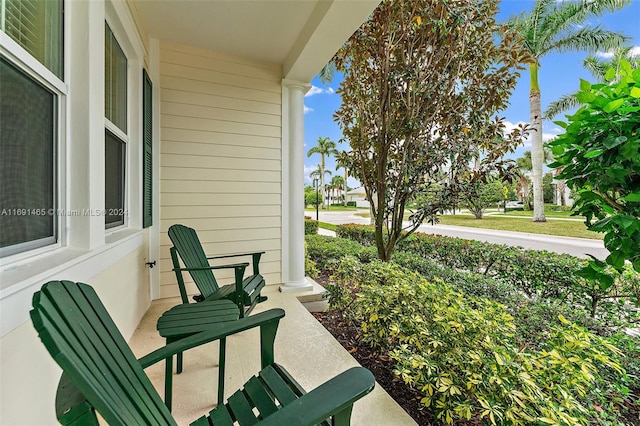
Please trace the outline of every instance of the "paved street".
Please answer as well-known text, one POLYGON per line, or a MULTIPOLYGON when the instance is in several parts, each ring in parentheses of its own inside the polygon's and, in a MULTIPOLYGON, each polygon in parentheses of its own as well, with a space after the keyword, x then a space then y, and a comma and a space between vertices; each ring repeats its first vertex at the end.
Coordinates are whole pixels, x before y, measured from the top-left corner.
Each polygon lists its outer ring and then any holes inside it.
MULTIPOLYGON (((602 240, 552 236, 545 235, 474 228, 446 225, 430 225, 426 224, 420 226, 419 231, 427 233, 484 241, 493 243, 524 247, 528 249, 545 250, 560 253, 564 253, 579 257, 586 258, 588 254, 592 255, 600 259, 605 259, 609 252, 605 248, 602 240)), ((353 223, 362 224, 369 224, 369 219, 354 215, 354 211, 331 211, 327 212, 319 211, 319 221, 335 224, 353 223)), ((315 212, 305 212, 305 214, 315 219, 315 212)))

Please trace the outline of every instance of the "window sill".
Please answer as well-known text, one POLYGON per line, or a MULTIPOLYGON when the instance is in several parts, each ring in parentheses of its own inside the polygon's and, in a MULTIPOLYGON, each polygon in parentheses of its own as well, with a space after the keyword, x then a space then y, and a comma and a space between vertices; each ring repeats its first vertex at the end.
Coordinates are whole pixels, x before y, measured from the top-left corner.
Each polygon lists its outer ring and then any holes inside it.
POLYGON ((35 256, 13 264, 4 265, 0 270, 0 337, 4 335, 27 320, 30 307, 32 294, 40 288, 47 281, 58 279, 67 279, 84 282, 88 281, 130 253, 144 244, 144 232, 140 230, 123 229, 106 236, 105 245, 93 250, 81 249, 70 247, 61 248, 35 256))

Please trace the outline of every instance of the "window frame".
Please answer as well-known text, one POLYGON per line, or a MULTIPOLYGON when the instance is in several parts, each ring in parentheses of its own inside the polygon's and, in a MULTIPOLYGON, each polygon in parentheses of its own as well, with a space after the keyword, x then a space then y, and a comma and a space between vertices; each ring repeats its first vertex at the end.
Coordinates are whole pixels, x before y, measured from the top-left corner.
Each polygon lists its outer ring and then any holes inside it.
MULTIPOLYGON (((68 28, 63 2, 63 13, 60 39, 62 54, 62 79, 56 75, 11 37, 0 29, 0 56, 20 72, 53 94, 54 98, 53 107, 54 125, 52 130, 53 168, 53 208, 57 213, 65 204, 66 198, 64 189, 66 181, 64 177, 66 170, 66 164, 64 160, 66 152, 67 119, 68 113, 67 109, 68 87, 64 79, 68 74, 68 53, 67 34, 68 28)), ((25 258, 48 252, 62 247, 65 243, 66 230, 64 216, 57 214, 53 222, 53 235, 48 237, 29 241, 0 248, 0 265, 10 264, 25 258)))
MULTIPOLYGON (((126 46, 122 41, 127 39, 125 34, 121 34, 117 27, 111 24, 116 17, 112 18, 107 12, 104 22, 105 28, 109 28, 125 57, 127 62, 126 73, 126 93, 125 97, 126 111, 126 132, 106 117, 106 106, 104 113, 104 123, 105 130, 109 132, 124 144, 123 151, 122 167, 123 173, 122 179, 123 183, 122 188, 123 209, 125 213, 121 221, 108 224, 106 221, 106 213, 104 226, 107 233, 115 232, 128 227, 129 223, 128 206, 129 189, 131 183, 129 169, 132 111, 131 105, 132 95, 132 88, 130 84, 132 71, 132 61, 126 46)), ((103 45, 103 56, 106 62, 106 49, 103 45)), ((106 84, 103 83, 104 96, 106 97, 106 84)), ((104 178, 106 187, 107 172, 105 168, 104 178)), ((106 144, 106 131, 105 136, 104 143, 106 144)))

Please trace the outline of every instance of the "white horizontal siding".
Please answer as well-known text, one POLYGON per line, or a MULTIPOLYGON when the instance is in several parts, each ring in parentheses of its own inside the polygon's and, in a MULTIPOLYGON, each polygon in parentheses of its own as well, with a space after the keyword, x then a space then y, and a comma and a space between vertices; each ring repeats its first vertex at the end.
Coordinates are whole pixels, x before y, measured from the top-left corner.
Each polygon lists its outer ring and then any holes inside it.
MULTIPOLYGON (((160 296, 165 297, 178 295, 178 289, 169 254, 170 242, 166 232, 171 224, 180 223, 195 228, 206 252, 210 256, 258 251, 265 251, 259 267, 268 284, 281 284, 281 209, 282 199, 281 102, 280 67, 233 57, 192 47, 163 42, 161 46, 160 110, 160 246, 160 296)), ((216 271, 217 280, 223 285, 233 280, 232 271, 216 271)), ((195 291, 193 284, 188 284, 191 292, 195 291)))

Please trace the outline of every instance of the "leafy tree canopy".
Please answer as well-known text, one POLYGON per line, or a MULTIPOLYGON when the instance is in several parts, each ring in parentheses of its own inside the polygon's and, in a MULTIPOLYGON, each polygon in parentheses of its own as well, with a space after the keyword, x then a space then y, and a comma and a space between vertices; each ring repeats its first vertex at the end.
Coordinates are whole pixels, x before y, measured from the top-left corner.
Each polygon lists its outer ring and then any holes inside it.
MULTIPOLYGON (((593 84, 581 79, 581 90, 576 96, 584 105, 573 115, 568 117, 568 122, 555 122, 566 131, 550 144, 557 160, 549 166, 562 170, 558 177, 566 180, 568 185, 577 191, 575 209, 577 214, 585 215, 586 223, 590 230, 605 233, 605 246, 611 252, 605 262, 621 271, 626 260, 632 262, 634 269, 640 272, 640 68, 633 69, 629 62, 621 61, 617 83, 615 69, 611 68, 606 75, 607 83, 593 84)), ((583 273, 587 277, 599 280, 604 287, 611 285, 611 278, 602 273, 605 263, 594 259, 583 273)))
POLYGON ((496 114, 506 107, 510 93, 515 86, 519 64, 531 60, 523 52, 514 33, 495 22, 498 0, 462 0, 451 2, 436 0, 388 0, 381 3, 366 22, 356 31, 334 58, 337 69, 345 74, 339 92, 344 102, 334 116, 352 149, 349 155, 350 173, 361 181, 372 204, 379 258, 388 261, 396 243, 412 232, 437 210, 422 208, 412 215, 412 225, 404 230, 402 224, 406 203, 420 191, 427 190, 443 171, 448 177, 446 183, 449 191, 457 190, 457 176, 469 170, 471 162, 487 171, 507 169, 507 165, 501 158, 522 140, 523 126, 506 135, 503 119, 496 114))

